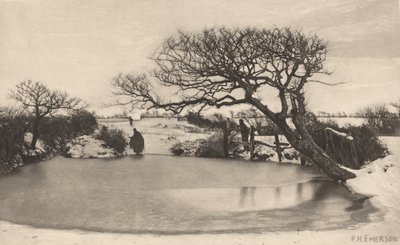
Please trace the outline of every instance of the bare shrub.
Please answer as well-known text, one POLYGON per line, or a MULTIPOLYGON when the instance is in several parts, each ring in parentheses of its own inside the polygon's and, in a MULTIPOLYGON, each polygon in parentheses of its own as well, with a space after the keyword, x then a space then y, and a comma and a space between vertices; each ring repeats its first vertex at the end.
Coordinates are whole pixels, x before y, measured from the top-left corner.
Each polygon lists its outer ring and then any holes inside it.
POLYGON ((114 149, 117 153, 122 154, 125 152, 125 149, 127 145, 126 139, 123 131, 118 129, 111 129, 105 126, 102 126, 99 131, 98 136, 97 134, 96 138, 104 141, 107 147, 114 149))

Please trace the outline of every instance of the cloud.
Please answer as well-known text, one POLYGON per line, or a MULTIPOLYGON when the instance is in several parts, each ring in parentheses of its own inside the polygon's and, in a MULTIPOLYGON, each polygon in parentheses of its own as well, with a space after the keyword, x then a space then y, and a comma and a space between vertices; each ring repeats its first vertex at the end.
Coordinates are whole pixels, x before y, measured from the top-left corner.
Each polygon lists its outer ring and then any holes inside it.
MULTIPOLYGON (((301 1, 293 0, 272 1, 258 0, 244 1, 240 0, 198 1, 174 0, 166 1, 160 0, 134 1, 120 0, 117 5, 114 1, 69 1, 57 2, 45 0, 43 1, 0 1, 0 54, 0 86, 0 104, 8 103, 7 92, 17 83, 26 79, 40 80, 47 83, 50 87, 65 90, 72 95, 81 97, 98 107, 108 99, 111 93, 110 79, 120 72, 141 72, 151 68, 152 62, 146 58, 161 44, 163 39, 175 33, 177 29, 197 30, 216 25, 269 27, 273 25, 284 26, 302 27, 304 31, 316 32, 331 43, 330 57, 347 58, 342 60, 331 79, 348 81, 372 93, 374 85, 385 91, 381 86, 375 85, 375 77, 399 74, 393 69, 385 70, 389 64, 375 60, 389 60, 398 66, 397 60, 400 50, 398 6, 398 0, 305 0, 301 1), (369 70, 364 70, 358 58, 373 58, 371 65, 366 66, 369 70), (358 75, 347 68, 351 66, 358 75), (357 83, 362 78, 363 84, 357 83)), ((325 94, 335 97, 342 90, 333 90, 325 94)), ((388 94, 392 93, 393 89, 388 88, 388 94)))

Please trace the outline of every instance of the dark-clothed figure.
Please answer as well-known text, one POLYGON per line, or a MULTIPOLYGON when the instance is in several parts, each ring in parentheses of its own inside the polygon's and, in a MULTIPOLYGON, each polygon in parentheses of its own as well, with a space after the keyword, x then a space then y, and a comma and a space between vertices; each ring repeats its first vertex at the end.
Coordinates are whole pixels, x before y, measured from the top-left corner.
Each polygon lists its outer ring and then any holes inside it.
POLYGON ((249 129, 244 122, 243 119, 240 119, 239 122, 239 127, 241 134, 242 138, 242 142, 246 143, 244 144, 244 148, 245 150, 249 150, 249 147, 247 143, 248 143, 249 135, 249 129))
POLYGON ((128 117, 129 121, 131 127, 133 124, 133 120, 131 116, 128 117))
POLYGON ((249 129, 244 122, 243 119, 240 119, 239 122, 239 126, 242 137, 242 141, 244 142, 248 142, 249 134, 249 129))
POLYGON ((130 139, 130 146, 136 154, 140 154, 144 149, 144 139, 141 133, 134 128, 133 130, 134 134, 133 135, 130 139))

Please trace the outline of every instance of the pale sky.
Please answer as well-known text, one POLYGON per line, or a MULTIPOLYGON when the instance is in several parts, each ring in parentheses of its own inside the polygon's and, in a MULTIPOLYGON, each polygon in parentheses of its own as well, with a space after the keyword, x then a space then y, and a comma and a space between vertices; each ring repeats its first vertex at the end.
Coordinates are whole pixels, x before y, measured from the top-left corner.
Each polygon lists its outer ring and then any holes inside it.
MULTIPOLYGON (((400 96, 400 45, 399 0, 281 0, 277 1, 265 0, 205 0, 193 1, 189 0, 69 1, 8 1, 0 0, 0 105, 10 104, 9 92, 18 82, 28 79, 42 81, 52 88, 66 91, 71 95, 80 97, 90 103, 92 109, 98 109, 111 98, 110 80, 120 72, 141 72, 151 69, 152 64, 147 58, 162 41, 179 29, 188 30, 199 30, 205 27, 218 26, 249 26, 268 27, 273 25, 282 26, 302 27, 304 31, 314 31, 330 43, 327 66, 335 73, 324 81, 347 82, 334 88, 317 85, 308 88, 307 96, 312 110, 353 112, 364 105, 397 100, 400 96)), ((101 109, 99 114, 104 114, 107 109, 101 109)))

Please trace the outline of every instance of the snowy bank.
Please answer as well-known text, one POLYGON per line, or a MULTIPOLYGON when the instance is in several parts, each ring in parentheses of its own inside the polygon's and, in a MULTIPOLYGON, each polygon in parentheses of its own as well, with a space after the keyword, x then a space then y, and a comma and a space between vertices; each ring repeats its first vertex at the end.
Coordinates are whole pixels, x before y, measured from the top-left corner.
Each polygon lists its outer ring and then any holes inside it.
POLYGON ((363 168, 359 170, 347 169, 357 175, 357 178, 348 180, 347 185, 356 192, 371 195, 377 197, 375 198, 381 204, 395 212, 398 216, 400 213, 400 165, 400 137, 379 137, 383 143, 387 144, 389 147, 390 154, 384 158, 378 159, 367 165, 363 168))
POLYGON ((111 157, 122 156, 114 150, 106 147, 106 145, 104 141, 96 139, 92 136, 85 135, 76 138, 66 145, 67 150, 66 155, 73 158, 107 158, 111 157))

